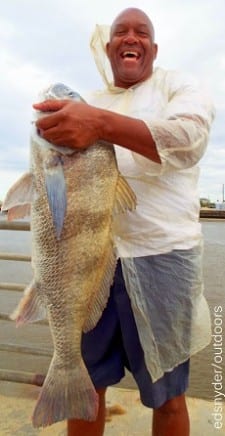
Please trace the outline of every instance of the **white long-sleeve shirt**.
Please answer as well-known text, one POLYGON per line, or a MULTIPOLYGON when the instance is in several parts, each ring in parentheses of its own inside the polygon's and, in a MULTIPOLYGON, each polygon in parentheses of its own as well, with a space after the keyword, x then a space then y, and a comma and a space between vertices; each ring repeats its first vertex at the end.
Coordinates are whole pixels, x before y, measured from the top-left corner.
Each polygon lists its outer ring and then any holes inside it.
POLYGON ((137 197, 137 207, 135 212, 119 216, 116 226, 118 256, 123 257, 135 257, 166 252, 176 249, 188 249, 198 244, 201 238, 201 227, 199 223, 199 201, 198 184, 199 172, 198 163, 205 151, 207 145, 210 127, 214 114, 214 109, 209 99, 199 88, 194 80, 174 71, 166 71, 157 67, 149 79, 128 89, 114 87, 111 83, 105 90, 94 93, 90 101, 93 105, 143 120, 149 129, 154 139, 162 164, 155 163, 140 155, 120 146, 116 146, 116 153, 119 169, 135 192, 137 197))
MULTIPOLYGON (((116 153, 119 169, 133 189, 137 197, 137 206, 136 211, 120 215, 115 224, 118 255, 121 259, 126 287, 130 298, 139 336, 144 352, 146 365, 153 381, 157 380, 167 371, 172 369, 206 346, 210 342, 211 334, 209 309, 203 291, 200 242, 202 238, 199 216, 199 200, 198 185, 199 171, 198 164, 207 147, 211 123, 214 117, 214 108, 208 97, 200 88, 194 79, 174 71, 166 71, 157 67, 150 78, 145 81, 127 89, 115 87, 112 83, 112 75, 105 51, 105 45, 109 37, 109 28, 104 26, 96 26, 91 43, 96 63, 106 85, 104 90, 94 93, 89 101, 93 105, 143 120, 149 129, 154 140, 161 160, 161 164, 156 163, 138 154, 115 144, 116 153), (170 252, 175 249, 181 249, 176 254, 179 258, 179 263, 184 266, 178 287, 167 290, 173 292, 174 310, 179 312, 173 317, 168 309, 164 294, 152 291, 152 285, 144 275, 139 275, 133 258, 170 252), (181 292, 181 282, 185 283, 181 292), (169 340, 167 332, 172 332, 169 340)), ((174 253, 170 253, 170 261, 172 262, 174 253)))

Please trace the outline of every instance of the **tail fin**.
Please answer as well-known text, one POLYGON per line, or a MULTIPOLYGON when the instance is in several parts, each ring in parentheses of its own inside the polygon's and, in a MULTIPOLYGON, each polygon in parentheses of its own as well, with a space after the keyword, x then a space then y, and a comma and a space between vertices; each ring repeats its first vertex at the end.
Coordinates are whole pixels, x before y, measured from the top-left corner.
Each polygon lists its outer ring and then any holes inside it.
POLYGON ((80 361, 79 365, 71 369, 61 368, 57 366, 55 357, 53 357, 50 367, 40 394, 33 414, 32 421, 34 427, 45 427, 59 421, 70 419, 81 419, 89 421, 96 421, 98 410, 98 396, 92 383, 86 368, 82 359, 80 361))

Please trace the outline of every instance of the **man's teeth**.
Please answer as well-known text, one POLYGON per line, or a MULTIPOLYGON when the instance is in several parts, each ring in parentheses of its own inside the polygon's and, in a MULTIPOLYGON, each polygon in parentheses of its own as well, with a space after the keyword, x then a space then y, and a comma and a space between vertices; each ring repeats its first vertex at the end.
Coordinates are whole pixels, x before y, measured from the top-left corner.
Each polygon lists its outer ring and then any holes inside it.
POLYGON ((122 56, 123 58, 128 57, 134 57, 138 58, 138 53, 136 52, 130 51, 127 51, 123 52, 122 56))

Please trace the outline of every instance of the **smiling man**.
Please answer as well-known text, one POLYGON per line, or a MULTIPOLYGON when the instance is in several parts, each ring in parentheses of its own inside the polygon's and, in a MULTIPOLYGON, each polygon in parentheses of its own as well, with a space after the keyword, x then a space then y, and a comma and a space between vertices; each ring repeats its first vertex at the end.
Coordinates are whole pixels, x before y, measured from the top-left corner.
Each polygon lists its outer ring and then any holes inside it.
POLYGON ((153 62, 157 54, 157 46, 154 41, 154 31, 153 26, 149 18, 145 16, 141 12, 137 12, 135 18, 128 14, 123 12, 115 20, 111 28, 110 37, 110 42, 106 45, 107 54, 110 60, 114 77, 114 84, 119 87, 126 88, 142 81, 143 81, 151 76, 153 68, 153 62))
POLYGON ((153 67, 157 52, 153 26, 148 16, 140 9, 130 8, 117 15, 108 34, 105 27, 97 26, 91 43, 96 63, 106 85, 105 89, 94 93, 89 104, 67 101, 49 101, 33 105, 37 109, 53 113, 37 121, 37 127, 44 138, 57 145, 64 145, 80 150, 92 145, 95 141, 105 140, 114 144, 119 168, 136 194, 137 200, 137 210, 115 220, 116 244, 119 260, 108 304, 95 328, 83 336, 82 351, 88 369, 99 396, 99 413, 96 422, 68 420, 68 436, 99 436, 104 434, 105 404, 106 387, 121 381, 125 368, 131 371, 137 383, 143 404, 153 409, 152 436, 189 436, 189 421, 185 398, 185 392, 188 386, 189 358, 209 343, 211 334, 209 310, 203 293, 202 274, 202 235, 199 220, 198 175, 198 162, 204 154, 214 113, 212 104, 193 79, 176 72, 153 67), (110 62, 113 82, 107 72, 107 58, 110 62))

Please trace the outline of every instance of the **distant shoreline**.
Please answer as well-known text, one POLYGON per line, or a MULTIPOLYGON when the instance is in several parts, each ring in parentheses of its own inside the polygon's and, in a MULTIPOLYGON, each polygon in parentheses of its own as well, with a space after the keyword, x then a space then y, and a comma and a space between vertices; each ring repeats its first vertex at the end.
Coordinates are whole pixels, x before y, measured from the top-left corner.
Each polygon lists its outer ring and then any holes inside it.
MULTIPOLYGON (((202 219, 212 219, 225 220, 225 210, 220 210, 213 208, 201 208, 200 211, 199 218, 202 219)), ((7 213, 5 212, 1 212, 0 210, 0 220, 2 221, 6 221, 7 223, 7 213)), ((29 218, 25 218, 20 220, 15 220, 14 222, 22 221, 23 222, 30 222, 30 220, 29 218)))
POLYGON ((200 211, 200 218, 210 218, 221 219, 225 219, 225 210, 220 210, 213 208, 201 208, 200 211))

